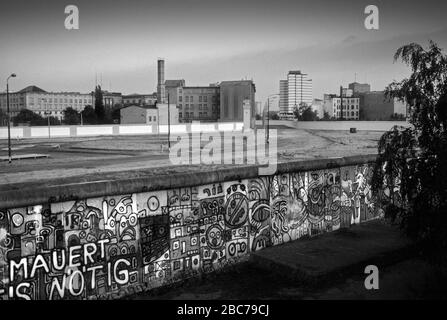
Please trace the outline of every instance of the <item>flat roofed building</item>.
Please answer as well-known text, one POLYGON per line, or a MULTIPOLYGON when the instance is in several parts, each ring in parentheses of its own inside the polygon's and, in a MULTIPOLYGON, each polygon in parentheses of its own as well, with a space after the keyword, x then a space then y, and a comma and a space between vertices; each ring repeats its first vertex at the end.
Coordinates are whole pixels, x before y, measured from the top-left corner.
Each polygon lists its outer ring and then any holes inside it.
POLYGON ((404 102, 400 101, 396 98, 390 99, 387 98, 384 91, 374 91, 370 92, 367 92, 359 95, 360 99, 361 112, 361 116, 360 120, 371 120, 375 121, 386 120, 390 120, 396 115, 400 117, 405 118, 407 113, 407 106, 404 102))
POLYGON ((179 109, 179 119, 181 122, 202 121, 214 122, 219 120, 220 92, 220 88, 216 86, 196 86, 186 87, 177 87, 177 105, 179 109))
POLYGON ((243 104, 244 100, 249 100, 251 107, 251 117, 254 118, 256 113, 255 106, 255 95, 256 89, 253 81, 249 80, 241 80, 239 81, 224 81, 220 83, 220 121, 243 121, 243 104))
POLYGON ((353 82, 348 85, 348 88, 352 90, 354 94, 364 93, 372 91, 371 90, 370 85, 366 83, 362 84, 357 82, 353 82))
MULTIPOLYGON (((149 105, 141 106, 133 105, 121 108, 120 111, 120 124, 143 124, 164 125, 168 124, 168 104, 161 104, 157 103, 156 105, 149 105)), ((178 118, 178 110, 175 105, 171 105, 169 109, 170 123, 172 125, 179 123, 178 118)))
POLYGON ((335 95, 330 94, 324 96, 323 107, 323 111, 328 113, 330 117, 336 119, 340 119, 341 117, 346 120, 359 120, 360 114, 360 97, 342 97, 335 95))
POLYGON ((166 102, 167 104, 168 95, 169 97, 169 103, 178 104, 178 88, 186 86, 185 81, 186 80, 180 79, 178 80, 166 80, 165 83, 166 102))

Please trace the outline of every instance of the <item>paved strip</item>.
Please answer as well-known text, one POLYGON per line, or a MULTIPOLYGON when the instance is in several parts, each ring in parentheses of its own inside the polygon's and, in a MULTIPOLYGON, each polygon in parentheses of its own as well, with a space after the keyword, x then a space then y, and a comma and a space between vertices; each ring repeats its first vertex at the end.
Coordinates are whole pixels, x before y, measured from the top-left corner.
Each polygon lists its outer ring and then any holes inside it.
MULTIPOLYGON (((48 158, 49 156, 50 155, 42 154, 21 154, 19 155, 12 155, 11 158, 13 160, 18 160, 31 159, 44 158, 48 158)), ((10 157, 6 156, 0 156, 0 161, 8 161, 10 157)))
POLYGON ((351 273, 362 274, 365 267, 369 264, 376 264, 379 268, 399 261, 405 257, 410 251, 411 242, 402 236, 398 229, 391 226, 381 219, 353 226, 348 229, 343 229, 311 238, 298 240, 285 244, 267 248, 251 254, 250 260, 259 268, 278 272, 285 277, 305 283, 311 284, 320 284, 326 281, 345 276, 351 273))

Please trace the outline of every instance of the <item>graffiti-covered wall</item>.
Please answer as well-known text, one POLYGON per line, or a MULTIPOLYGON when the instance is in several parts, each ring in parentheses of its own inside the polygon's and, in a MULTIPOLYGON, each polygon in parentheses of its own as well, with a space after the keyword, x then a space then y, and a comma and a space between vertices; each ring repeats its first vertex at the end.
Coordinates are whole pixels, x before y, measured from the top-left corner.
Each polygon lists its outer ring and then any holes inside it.
POLYGON ((39 204, 24 207, 0 209, 0 299, 94 299, 115 298, 128 294, 161 286, 203 273, 208 273, 234 263, 253 251, 352 225, 381 216, 382 195, 374 195, 370 185, 372 165, 360 165, 310 171, 288 172, 277 175, 222 182, 182 188, 90 198, 74 201, 39 204))

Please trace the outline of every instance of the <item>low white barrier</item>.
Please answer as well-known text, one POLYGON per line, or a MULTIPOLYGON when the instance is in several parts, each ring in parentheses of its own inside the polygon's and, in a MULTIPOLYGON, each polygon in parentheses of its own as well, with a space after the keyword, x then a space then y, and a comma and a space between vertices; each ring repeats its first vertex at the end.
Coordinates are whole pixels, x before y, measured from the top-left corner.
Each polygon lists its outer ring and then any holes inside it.
POLYGON ((122 135, 129 135, 148 134, 152 134, 152 125, 120 125, 119 128, 119 134, 122 135))
MULTIPOLYGON (((95 125, 73 126, 50 126, 51 137, 71 137, 90 136, 113 135, 151 135, 159 132, 164 134, 168 133, 168 125, 128 125, 95 125)), ((233 131, 242 131, 243 127, 243 122, 228 122, 224 123, 204 123, 176 124, 170 126, 170 132, 175 134, 179 133, 200 132, 233 131)), ((11 138, 48 138, 48 126, 34 126, 32 127, 11 127, 11 138)), ((8 139, 8 134, 7 127, 0 127, 0 139, 8 139)))
POLYGON ((85 136, 104 135, 112 135, 113 133, 113 126, 78 126, 77 129, 76 135, 79 136, 85 136))

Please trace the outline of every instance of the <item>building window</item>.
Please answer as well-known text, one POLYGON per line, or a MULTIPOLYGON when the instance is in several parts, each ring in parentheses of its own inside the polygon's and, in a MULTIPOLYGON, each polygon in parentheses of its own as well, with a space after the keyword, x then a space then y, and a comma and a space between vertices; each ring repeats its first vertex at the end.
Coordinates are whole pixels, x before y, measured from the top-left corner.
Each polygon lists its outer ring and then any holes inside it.
POLYGON ((194 101, 193 96, 190 96, 190 102, 193 102, 194 101))
POLYGON ((199 96, 199 102, 202 102, 202 96, 199 96))
POLYGON ((207 96, 204 96, 203 98, 204 100, 202 101, 207 102, 207 96))
POLYGON ((189 102, 189 96, 185 96, 185 102, 189 102))
POLYGON ((179 102, 182 102, 182 96, 179 96, 179 102))
POLYGON ((149 123, 150 122, 152 121, 152 117, 150 115, 148 118, 149 123))
POLYGON ((179 112, 179 117, 182 118, 182 112, 179 112))

